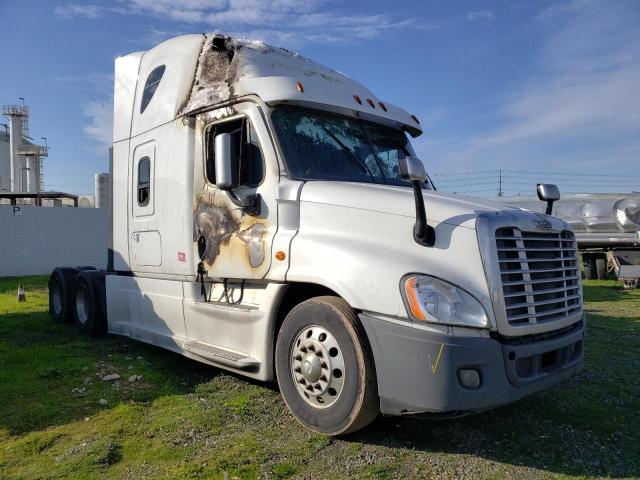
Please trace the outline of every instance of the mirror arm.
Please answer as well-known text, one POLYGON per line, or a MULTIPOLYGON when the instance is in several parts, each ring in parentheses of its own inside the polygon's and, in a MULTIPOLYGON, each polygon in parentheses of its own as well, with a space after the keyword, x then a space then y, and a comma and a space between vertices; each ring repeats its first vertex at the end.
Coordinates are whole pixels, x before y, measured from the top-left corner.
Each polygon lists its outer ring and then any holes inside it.
POLYGON ((557 185, 553 184, 537 184, 536 188, 537 194, 539 199, 546 202, 546 209, 545 213, 548 215, 552 215, 552 209, 554 202, 560 199, 560 193, 557 185))
POLYGON ((435 246, 435 229, 427 223, 426 213, 422 191, 422 183, 418 180, 412 181, 416 208, 416 222, 413 233, 414 239, 418 244, 429 247, 435 246))
POLYGON ((549 200, 547 201, 546 210, 546 215, 551 215, 552 213, 552 209, 554 201, 555 200, 549 200))
POLYGON ((247 195, 247 196, 243 198, 239 198, 232 190, 227 190, 228 195, 234 205, 241 208, 245 212, 250 215, 254 216, 258 216, 261 212, 261 205, 262 201, 261 196, 259 193, 247 195))

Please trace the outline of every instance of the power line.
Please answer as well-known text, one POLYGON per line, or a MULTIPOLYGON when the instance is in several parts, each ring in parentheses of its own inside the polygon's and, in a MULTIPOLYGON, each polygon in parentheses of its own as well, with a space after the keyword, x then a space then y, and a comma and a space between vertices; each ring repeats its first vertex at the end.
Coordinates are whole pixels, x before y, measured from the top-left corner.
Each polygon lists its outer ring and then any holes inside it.
POLYGON ((628 178, 630 176, 635 176, 640 177, 640 172, 634 173, 588 173, 566 172, 547 172, 523 170, 499 169, 486 169, 488 170, 483 170, 451 172, 430 172, 430 176, 435 177, 466 176, 472 176, 494 174, 498 174, 502 170, 503 174, 514 174, 518 176, 526 175, 545 176, 597 177, 597 178, 608 177, 628 178))
MULTIPOLYGON (((542 172, 538 171, 518 170, 511 170, 505 169, 504 172, 512 173, 520 175, 523 174, 541 175, 548 176, 573 176, 571 177, 579 176, 604 177, 626 177, 630 174, 618 173, 587 173, 565 172, 542 172)), ((640 175, 640 172, 631 174, 632 175, 640 175)))
POLYGON ((526 170, 495 169, 497 170, 485 170, 454 172, 432 173, 431 176, 440 190, 463 194, 485 196, 489 193, 493 193, 498 196, 535 195, 535 184, 547 182, 557 184, 564 193, 584 193, 607 190, 621 192, 627 191, 631 192, 640 190, 640 174, 636 173, 629 174, 615 173, 602 174, 596 173, 541 172, 526 170), (491 184, 496 186, 491 188, 491 184))
POLYGON ((430 176, 456 176, 469 175, 486 174, 500 171, 497 169, 493 170, 469 171, 450 172, 434 173, 430 173, 430 176))

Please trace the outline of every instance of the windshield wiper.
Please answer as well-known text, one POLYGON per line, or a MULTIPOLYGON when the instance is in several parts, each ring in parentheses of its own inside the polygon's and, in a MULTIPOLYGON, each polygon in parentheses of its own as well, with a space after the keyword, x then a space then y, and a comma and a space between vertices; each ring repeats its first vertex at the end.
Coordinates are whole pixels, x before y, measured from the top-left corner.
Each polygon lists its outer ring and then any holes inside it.
POLYGON ((373 182, 375 183, 375 179, 373 175, 369 169, 364 161, 353 152, 335 135, 324 126, 320 123, 319 125, 330 137, 336 141, 343 151, 347 153, 350 159, 355 160, 353 163, 364 172, 368 174, 373 182))

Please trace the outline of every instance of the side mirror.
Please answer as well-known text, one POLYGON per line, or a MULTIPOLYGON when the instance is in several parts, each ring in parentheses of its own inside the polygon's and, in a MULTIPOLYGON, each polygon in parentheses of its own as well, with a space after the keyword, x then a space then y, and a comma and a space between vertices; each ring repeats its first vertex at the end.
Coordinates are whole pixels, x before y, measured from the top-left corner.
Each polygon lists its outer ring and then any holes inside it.
POLYGON ((427 177, 423 162, 418 158, 410 156, 406 156, 399 159, 399 171, 400 175, 403 180, 412 182, 416 181, 420 182, 424 182, 427 177))
POLYGON ((222 133, 215 136, 215 174, 216 186, 222 190, 231 190, 238 186, 237 173, 237 165, 235 165, 234 156, 232 153, 232 139, 230 133, 222 133))
POLYGON ((402 179, 411 183, 413 187, 416 211, 416 221, 413 232, 414 240, 421 245, 430 247, 435 244, 435 229, 427 223, 426 213, 422 191, 422 186, 427 177, 424 165, 421 160, 415 157, 406 156, 399 158, 399 172, 402 179))
POLYGON ((553 203, 560 199, 560 193, 559 189, 557 185, 551 184, 537 184, 537 194, 539 199, 548 203, 547 204, 545 213, 550 216, 552 212, 553 203))
POLYGON ((240 199, 233 190, 239 186, 238 170, 239 165, 237 163, 240 159, 234 150, 231 133, 222 133, 215 136, 214 146, 215 156, 215 173, 216 187, 221 190, 226 191, 232 202, 244 212, 254 216, 260 215, 261 211, 261 195, 257 193, 250 194, 240 199))

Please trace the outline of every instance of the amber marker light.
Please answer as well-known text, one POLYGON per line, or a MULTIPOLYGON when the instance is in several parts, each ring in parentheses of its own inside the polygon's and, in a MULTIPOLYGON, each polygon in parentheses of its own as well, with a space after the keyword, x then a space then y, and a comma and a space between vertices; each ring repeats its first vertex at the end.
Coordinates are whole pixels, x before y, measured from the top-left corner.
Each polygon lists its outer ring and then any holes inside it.
POLYGON ((366 100, 369 105, 373 108, 375 109, 376 107, 375 108, 375 104, 372 99, 367 98, 366 100))
POLYGON ((277 253, 276 251, 275 258, 280 261, 281 261, 285 260, 286 256, 286 255, 284 251, 278 251, 277 253))
POLYGON ((406 280, 405 285, 405 291, 406 297, 408 301, 410 310, 412 315, 417 319, 422 320, 426 320, 426 317, 422 308, 420 299, 418 295, 416 285, 418 281, 418 277, 411 277, 406 280))
POLYGON ((362 101, 360 97, 358 95, 354 95, 353 97, 356 102, 360 105, 362 105, 362 101))

